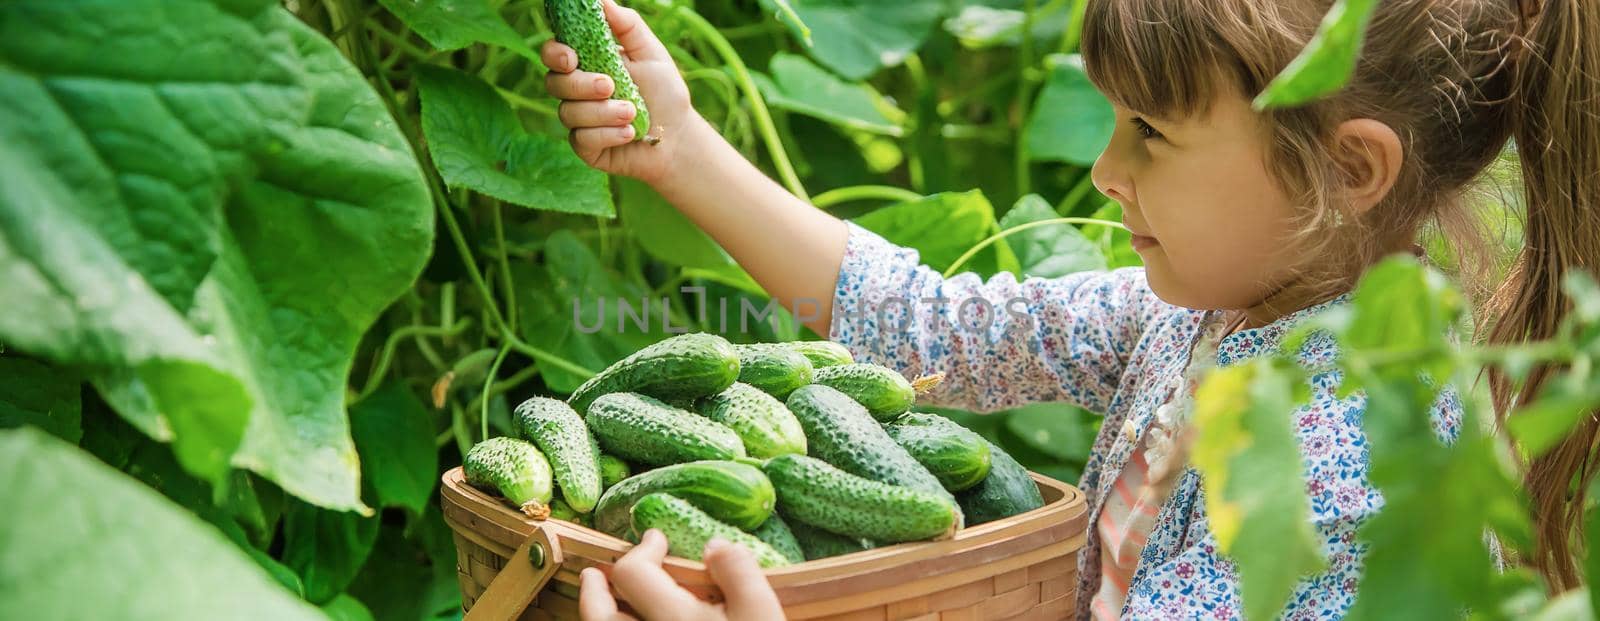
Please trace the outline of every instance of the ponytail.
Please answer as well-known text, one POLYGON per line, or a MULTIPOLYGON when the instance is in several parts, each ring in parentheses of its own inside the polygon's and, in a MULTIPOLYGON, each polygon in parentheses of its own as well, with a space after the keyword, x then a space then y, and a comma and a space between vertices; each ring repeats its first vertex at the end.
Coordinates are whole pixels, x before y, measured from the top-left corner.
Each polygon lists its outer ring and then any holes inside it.
MULTIPOLYGON (((1515 84, 1509 114, 1522 169, 1526 213, 1525 244, 1516 257, 1507 279, 1496 289, 1483 311, 1488 342, 1503 344, 1554 337, 1571 304, 1562 294, 1561 283, 1568 270, 1585 270, 1594 275, 1600 265, 1600 11, 1575 0, 1548 0, 1538 9, 1539 0, 1512 0, 1523 17, 1524 32, 1515 62, 1515 84)), ((1544 575, 1553 594, 1580 586, 1573 545, 1580 536, 1586 490, 1595 473, 1594 447, 1600 427, 1593 416, 1585 418, 1561 444, 1526 464, 1523 480, 1533 503, 1535 544, 1530 564, 1544 575)), ((1502 373, 1490 373, 1490 383, 1498 419, 1534 399, 1555 368, 1536 368, 1520 388, 1502 373)))

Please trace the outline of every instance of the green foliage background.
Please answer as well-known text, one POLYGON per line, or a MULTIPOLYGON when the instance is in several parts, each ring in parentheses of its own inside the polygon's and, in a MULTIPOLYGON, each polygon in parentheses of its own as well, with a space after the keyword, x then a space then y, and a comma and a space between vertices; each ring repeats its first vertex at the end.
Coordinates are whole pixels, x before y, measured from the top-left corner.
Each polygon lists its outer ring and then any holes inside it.
MULTIPOLYGON (((438 477, 484 436, 509 434, 508 407, 533 394, 565 395, 599 368, 678 329, 717 331, 738 342, 816 338, 784 312, 743 328, 698 316, 691 285, 716 298, 763 307, 767 296, 720 248, 644 185, 589 170, 568 149, 534 51, 549 35, 539 0, 10 0, 0 4, 0 391, 0 438, 9 516, 0 523, 0 617, 245 618, 431 619, 460 616, 453 545, 438 508, 438 477), (605 324, 598 333, 575 329, 572 300, 672 298, 670 317, 619 332, 617 307, 581 306, 581 325, 605 324)), ((1139 263, 1121 230, 1117 208, 1093 189, 1087 170, 1111 133, 1110 108, 1085 79, 1076 51, 1083 0, 706 0, 633 2, 674 53, 700 110, 740 151, 799 196, 919 251, 934 269, 1047 277, 1139 263)), ((1393 442, 1431 456, 1432 471, 1378 482, 1404 506, 1372 538, 1393 544, 1373 556, 1374 601, 1426 615, 1467 603, 1488 616, 1589 611, 1570 597, 1547 605, 1531 575, 1477 570, 1485 526, 1526 551, 1528 522, 1504 453, 1487 441, 1425 446, 1404 399, 1376 408, 1393 442), (1461 509, 1456 527, 1416 558, 1404 544, 1438 502, 1461 509), (1430 576, 1455 575, 1467 586, 1407 600, 1430 576), (1481 504, 1451 493, 1477 489, 1481 504)), ((1453 292, 1419 264, 1393 264, 1363 297, 1359 313, 1323 326, 1352 341, 1358 384, 1424 399, 1413 373, 1373 374, 1407 346, 1442 377, 1476 365, 1561 361, 1573 367, 1559 400, 1517 431, 1538 450, 1600 402, 1592 367, 1600 305, 1585 281, 1572 284, 1587 309, 1558 342, 1507 350, 1463 350, 1425 336, 1461 317, 1453 292), (1374 328, 1395 312, 1419 320, 1412 331, 1374 328)), ((1308 566, 1297 477, 1278 476, 1246 490, 1207 489, 1221 503, 1272 493, 1290 501, 1244 515, 1252 535, 1238 541, 1252 614, 1281 607, 1283 580, 1308 566)), ((1060 404, 1037 404, 989 415, 939 410, 998 443, 1032 470, 1075 483, 1097 430, 1098 416, 1060 404)), ((1261 103, 1287 106, 1341 84, 1371 2, 1339 3, 1327 32, 1261 103)), ((1215 426, 1207 476, 1299 467, 1270 410, 1257 407, 1215 426)), ((1219 404, 1247 390, 1260 403, 1292 404, 1295 370, 1273 360, 1216 388, 1219 404)))

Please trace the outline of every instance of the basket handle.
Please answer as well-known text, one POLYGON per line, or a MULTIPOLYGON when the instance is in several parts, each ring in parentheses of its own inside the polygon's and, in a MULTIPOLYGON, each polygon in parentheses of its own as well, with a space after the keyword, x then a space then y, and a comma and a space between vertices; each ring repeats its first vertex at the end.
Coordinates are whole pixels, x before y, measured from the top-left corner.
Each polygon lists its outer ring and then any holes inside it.
POLYGON ((551 536, 547 528, 536 525, 529 537, 513 554, 464 616, 464 621, 510 621, 520 617, 537 595, 555 575, 564 559, 558 539, 551 536))

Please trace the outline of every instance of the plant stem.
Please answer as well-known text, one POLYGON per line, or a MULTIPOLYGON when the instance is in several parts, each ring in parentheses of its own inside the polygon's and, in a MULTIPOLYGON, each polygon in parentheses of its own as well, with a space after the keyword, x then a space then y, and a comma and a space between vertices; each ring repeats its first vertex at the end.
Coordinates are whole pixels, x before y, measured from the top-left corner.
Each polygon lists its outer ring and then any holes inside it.
POLYGON ((507 345, 503 345, 487 372, 485 382, 481 394, 486 396, 481 400, 480 413, 482 434, 481 438, 486 441, 489 437, 488 432, 489 423, 488 418, 488 401, 487 394, 494 382, 500 367, 510 350, 507 345))
POLYGON ((955 274, 957 270, 981 250, 1006 237, 1025 230, 1042 226, 1056 224, 1092 224, 1125 229, 1126 227, 1119 222, 1092 218, 1070 217, 1061 217, 1031 222, 1000 231, 986 238, 965 252, 943 273, 943 277, 948 278, 955 274))
POLYGON ((894 202, 910 202, 920 200, 925 197, 919 193, 899 187, 878 185, 858 185, 838 188, 821 193, 812 199, 812 204, 821 209, 826 209, 846 202, 866 200, 884 200, 894 202))
POLYGON ((759 131, 766 143, 780 178, 791 192, 803 200, 809 200, 809 196, 795 171, 779 138, 766 103, 742 59, 723 35, 713 26, 692 9, 682 6, 674 8, 674 13, 683 20, 700 36, 717 51, 727 65, 731 67, 738 82, 750 103, 759 131))
POLYGON ((1031 175, 1028 143, 1026 129, 1030 107, 1029 99, 1031 82, 1028 73, 1033 64, 1033 51, 1032 30, 1035 13, 1035 0, 1024 0, 1024 16, 1020 38, 1019 65, 1022 75, 1019 76, 1017 93, 1018 119, 1016 145, 1016 195, 1026 195, 1031 187, 1031 175))
POLYGON ((443 336, 459 334, 472 324, 471 318, 464 318, 457 324, 448 328, 428 325, 408 325, 395 330, 389 335, 380 351, 377 361, 362 390, 358 393, 357 402, 363 400, 375 391, 388 371, 399 342, 406 337, 415 336, 443 336))
POLYGON ((518 316, 516 298, 516 293, 511 274, 504 231, 503 218, 503 205, 496 199, 492 204, 492 225, 496 240, 504 300, 508 322, 508 331, 513 334, 518 334, 518 316))

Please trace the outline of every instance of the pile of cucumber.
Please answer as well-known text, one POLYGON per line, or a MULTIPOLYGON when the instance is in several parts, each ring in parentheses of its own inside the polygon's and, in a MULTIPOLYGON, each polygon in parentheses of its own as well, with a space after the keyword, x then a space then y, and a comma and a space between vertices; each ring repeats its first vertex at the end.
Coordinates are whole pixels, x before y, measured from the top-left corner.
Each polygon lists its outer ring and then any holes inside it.
POLYGON ((737 345, 709 332, 670 337, 620 360, 581 385, 566 401, 537 396, 518 405, 512 417, 518 437, 494 438, 474 446, 464 460, 467 483, 502 496, 534 517, 569 520, 633 542, 649 527, 666 533, 672 555, 699 560, 705 542, 716 536, 748 547, 764 567, 787 565, 899 542, 945 538, 960 528, 1018 514, 1044 505, 1037 488, 1023 467, 986 439, 941 416, 911 411, 919 386, 886 366, 856 363, 844 346, 824 341, 737 345))

